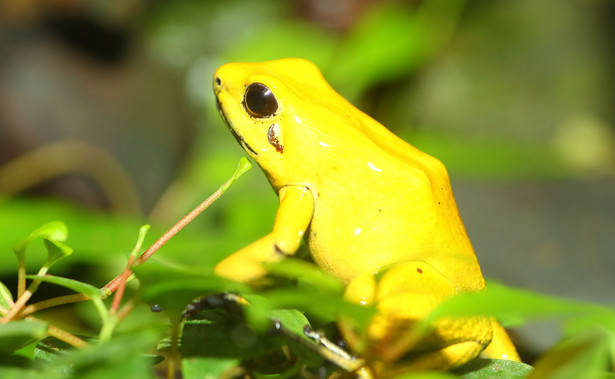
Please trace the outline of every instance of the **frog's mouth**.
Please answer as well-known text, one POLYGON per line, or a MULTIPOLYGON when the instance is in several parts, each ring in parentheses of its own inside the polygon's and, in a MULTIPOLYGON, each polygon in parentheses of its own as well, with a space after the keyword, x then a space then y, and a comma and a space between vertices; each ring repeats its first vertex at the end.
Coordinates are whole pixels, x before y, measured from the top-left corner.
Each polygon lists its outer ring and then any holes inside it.
POLYGON ((254 155, 258 155, 258 153, 254 151, 251 147, 234 129, 225 114, 221 106, 220 101, 216 98, 217 109, 222 119, 227 126, 238 143, 246 150, 250 153, 254 155))

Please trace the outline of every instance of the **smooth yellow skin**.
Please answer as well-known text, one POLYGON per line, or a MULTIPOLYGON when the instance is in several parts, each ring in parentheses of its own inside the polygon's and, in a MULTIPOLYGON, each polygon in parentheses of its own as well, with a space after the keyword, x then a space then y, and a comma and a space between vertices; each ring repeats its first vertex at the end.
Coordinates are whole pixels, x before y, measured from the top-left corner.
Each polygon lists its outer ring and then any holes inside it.
POLYGON ((316 264, 348 285, 345 297, 354 302, 375 305, 378 310, 365 335, 358 335, 346 322, 339 325, 352 348, 366 357, 368 367, 360 369, 378 377, 387 377, 411 369, 446 369, 460 365, 477 356, 495 335, 493 347, 487 350, 489 356, 519 360, 514 347, 499 324, 483 318, 453 319, 435 323, 431 335, 417 339, 412 332, 414 322, 423 318, 445 298, 460 293, 485 289, 484 279, 457 209, 446 170, 441 162, 413 147, 349 103, 329 86, 316 66, 304 59, 285 59, 259 63, 230 63, 219 68, 214 77, 214 89, 221 114, 242 146, 263 170, 281 201, 271 233, 228 257, 216 266, 215 273, 245 283, 266 275, 261 263, 277 261, 295 253, 304 237, 316 264), (244 105, 244 92, 249 85, 256 82, 264 84, 273 92, 278 104, 277 111, 271 117, 259 118, 251 116, 244 105), (395 363, 400 358, 407 355, 412 358, 395 363))

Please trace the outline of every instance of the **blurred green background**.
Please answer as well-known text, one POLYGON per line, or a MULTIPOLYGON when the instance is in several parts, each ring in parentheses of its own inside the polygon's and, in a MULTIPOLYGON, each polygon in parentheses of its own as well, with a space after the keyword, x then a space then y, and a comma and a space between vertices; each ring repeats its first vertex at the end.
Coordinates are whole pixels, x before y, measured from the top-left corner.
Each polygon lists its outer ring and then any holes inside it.
MULTIPOLYGON (((140 223, 153 223, 150 242, 226 180, 243 154, 217 115, 210 83, 216 67, 228 61, 254 61, 296 56, 314 60, 335 90, 409 142, 442 160, 449 169, 458 204, 486 277, 514 286, 614 305, 615 232, 615 5, 612 1, 500 0, 353 1, 301 0, 219 1, 71 0, 0 0, 0 257, 1 280, 11 286, 17 264, 10 247, 42 223, 58 219, 68 223, 70 244, 77 252, 59 271, 101 286, 119 271, 134 243, 140 223)), ((217 203, 158 253, 160 259, 208 266, 269 231, 278 201, 257 167, 239 180, 217 203)), ((540 325, 518 331, 520 344, 539 352, 556 340, 555 328, 540 325)))

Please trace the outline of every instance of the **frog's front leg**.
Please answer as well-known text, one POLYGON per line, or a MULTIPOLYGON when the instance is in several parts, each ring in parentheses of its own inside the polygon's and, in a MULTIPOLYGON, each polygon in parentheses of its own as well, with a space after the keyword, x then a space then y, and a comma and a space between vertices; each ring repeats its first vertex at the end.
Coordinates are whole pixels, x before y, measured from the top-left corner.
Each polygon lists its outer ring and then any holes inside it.
POLYGON ((249 282, 263 277, 266 273, 262 263, 275 262, 295 253, 299 247, 303 236, 312 218, 314 207, 314 199, 310 190, 303 186, 286 186, 281 188, 279 192, 280 204, 276 216, 272 232, 229 256, 215 266, 214 272, 221 276, 241 282, 249 282))
POLYGON ((377 312, 362 335, 358 333, 347 323, 343 321, 339 324, 343 334, 351 346, 365 357, 369 368, 378 377, 385 377, 407 371, 436 369, 445 370, 458 366, 476 357, 490 343, 492 336, 491 319, 483 317, 444 318, 433 323, 427 332, 419 332, 416 327, 437 305, 447 298, 457 293, 455 286, 450 280, 428 263, 420 261, 410 261, 389 266, 374 274, 365 274, 357 277, 349 285, 346 292, 346 298, 351 301, 376 306, 377 312))

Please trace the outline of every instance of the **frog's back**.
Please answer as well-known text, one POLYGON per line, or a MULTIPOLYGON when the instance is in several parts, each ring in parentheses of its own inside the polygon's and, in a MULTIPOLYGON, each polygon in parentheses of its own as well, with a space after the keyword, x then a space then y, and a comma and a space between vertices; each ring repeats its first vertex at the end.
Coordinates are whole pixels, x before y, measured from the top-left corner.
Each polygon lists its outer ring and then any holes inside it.
POLYGON ((407 144, 409 152, 402 154, 364 146, 345 159, 345 164, 335 169, 325 170, 318 176, 316 206, 309 237, 312 254, 319 264, 347 282, 362 272, 372 272, 386 265, 404 261, 417 260, 429 263, 455 283, 460 290, 476 290, 484 287, 484 282, 471 245, 458 212, 446 171, 440 162, 429 156, 404 160, 405 155, 424 154, 407 144))
POLYGON ((395 135, 382 125, 356 108, 332 89, 322 78, 312 77, 308 81, 319 88, 312 89, 303 85, 299 97, 310 102, 312 128, 318 130, 319 141, 312 141, 311 149, 318 149, 317 153, 310 152, 313 159, 309 164, 319 167, 313 180, 317 190, 316 208, 309 238, 312 254, 321 266, 347 281, 364 271, 373 271, 385 265, 410 260, 420 260, 431 264, 463 290, 476 290, 484 287, 484 280, 457 208, 446 169, 440 161, 420 151, 395 135), (351 261, 355 267, 347 267, 351 261))

